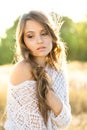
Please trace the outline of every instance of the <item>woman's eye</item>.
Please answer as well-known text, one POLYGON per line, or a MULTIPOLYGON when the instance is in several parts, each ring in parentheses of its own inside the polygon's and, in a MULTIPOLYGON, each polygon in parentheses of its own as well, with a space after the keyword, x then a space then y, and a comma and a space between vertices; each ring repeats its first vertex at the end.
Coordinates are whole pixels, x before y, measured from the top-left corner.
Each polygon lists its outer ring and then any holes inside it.
POLYGON ((44 36, 48 35, 48 32, 43 32, 42 35, 44 36))
POLYGON ((29 38, 33 38, 35 36, 31 35, 26 36, 29 38))

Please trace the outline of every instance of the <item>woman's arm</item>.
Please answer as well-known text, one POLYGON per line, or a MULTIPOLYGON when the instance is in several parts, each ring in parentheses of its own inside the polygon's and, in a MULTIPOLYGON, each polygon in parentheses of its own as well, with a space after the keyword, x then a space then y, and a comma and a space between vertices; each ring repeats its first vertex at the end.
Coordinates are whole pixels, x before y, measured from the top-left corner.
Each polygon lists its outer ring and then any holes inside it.
POLYGON ((50 89, 49 89, 47 94, 46 97, 47 101, 47 105, 50 107, 53 112, 54 112, 55 116, 58 116, 62 109, 63 105, 60 99, 55 95, 54 91, 53 91, 50 89))
MULTIPOLYGON (((49 90, 46 99, 47 97, 47 103, 50 107, 51 108, 51 112, 50 116, 53 124, 56 124, 57 127, 60 128, 58 127, 62 128, 68 126, 69 122, 70 124, 71 118, 71 108, 69 102, 68 86, 68 83, 65 75, 63 71, 59 71, 57 74, 55 79, 54 80, 53 86, 51 87, 53 87, 53 91, 51 90, 49 90)), ((55 76, 55 73, 54 74, 55 76)))

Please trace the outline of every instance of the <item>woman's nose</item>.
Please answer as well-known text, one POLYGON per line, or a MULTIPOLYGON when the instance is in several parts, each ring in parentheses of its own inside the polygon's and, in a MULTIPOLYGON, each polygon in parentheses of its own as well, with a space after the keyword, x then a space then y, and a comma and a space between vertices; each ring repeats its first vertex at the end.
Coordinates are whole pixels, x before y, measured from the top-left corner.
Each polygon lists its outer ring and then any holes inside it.
POLYGON ((41 36, 39 35, 37 38, 37 43, 43 43, 43 40, 41 36))

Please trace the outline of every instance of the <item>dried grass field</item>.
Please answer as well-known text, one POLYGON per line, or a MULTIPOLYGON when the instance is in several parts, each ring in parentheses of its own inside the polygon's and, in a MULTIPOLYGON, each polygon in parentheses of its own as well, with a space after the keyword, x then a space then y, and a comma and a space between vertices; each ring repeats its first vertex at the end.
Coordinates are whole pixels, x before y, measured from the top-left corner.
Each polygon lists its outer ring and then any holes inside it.
POLYGON ((70 101, 72 113, 73 117, 72 115, 72 120, 70 126, 66 129, 69 130, 87 130, 87 62, 79 62, 75 61, 68 64, 68 71, 69 85, 69 89, 70 101))
MULTIPOLYGON (((72 120, 69 126, 66 130, 87 130, 87 62, 82 63, 82 62, 75 61, 73 62, 69 62, 68 65, 68 71, 69 87, 69 94, 71 107, 72 113, 72 120)), ((0 66, 0 130, 4 130, 3 125, 4 119, 3 114, 5 110, 6 103, 7 91, 7 84, 10 72, 12 68, 12 65, 2 65, 4 66, 0 66)))

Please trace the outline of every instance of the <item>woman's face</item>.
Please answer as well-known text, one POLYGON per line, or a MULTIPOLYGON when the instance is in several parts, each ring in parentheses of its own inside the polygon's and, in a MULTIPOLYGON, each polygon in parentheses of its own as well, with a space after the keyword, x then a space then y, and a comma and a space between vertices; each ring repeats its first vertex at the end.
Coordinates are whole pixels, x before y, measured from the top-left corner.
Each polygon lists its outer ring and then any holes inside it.
POLYGON ((24 29, 24 41, 26 46, 28 47, 31 54, 36 57, 43 57, 47 56, 52 49, 52 38, 50 34, 41 24, 34 20, 30 20, 26 21, 26 23, 24 29))

